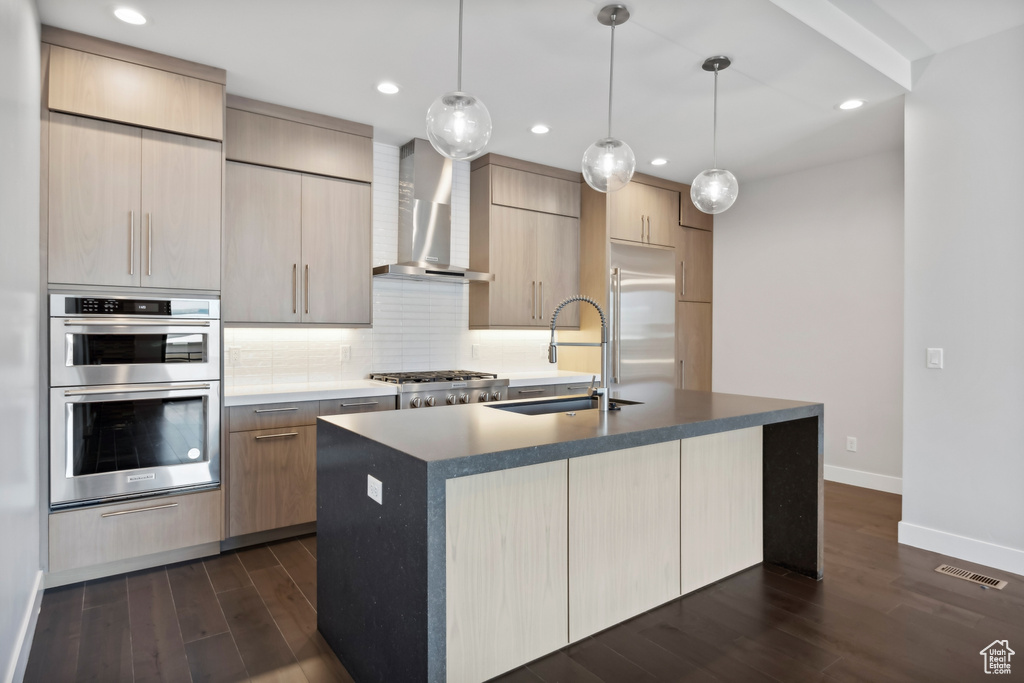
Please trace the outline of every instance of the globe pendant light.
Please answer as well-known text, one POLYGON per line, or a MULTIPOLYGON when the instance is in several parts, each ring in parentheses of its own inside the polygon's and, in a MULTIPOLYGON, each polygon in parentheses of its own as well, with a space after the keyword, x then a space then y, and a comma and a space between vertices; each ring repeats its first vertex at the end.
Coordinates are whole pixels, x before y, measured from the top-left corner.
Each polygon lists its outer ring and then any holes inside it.
POLYGON ((595 190, 606 193, 616 191, 628 184, 635 170, 636 162, 634 153, 625 142, 612 137, 611 132, 614 59, 614 31, 616 26, 625 23, 629 17, 629 12, 624 5, 607 5, 598 13, 598 21, 602 24, 611 27, 611 61, 609 81, 608 136, 595 141, 585 152, 582 161, 582 173, 587 183, 595 190))
POLYGON ((730 171, 717 168, 717 95, 718 73, 730 66, 731 60, 724 56, 709 57, 701 67, 706 71, 714 71, 715 77, 714 93, 713 168, 703 171, 696 177, 691 186, 691 200, 700 211, 710 214, 719 214, 730 208, 736 200, 738 193, 738 184, 736 178, 730 171))
POLYGON ((492 133, 492 124, 488 110, 481 100, 470 94, 462 91, 462 46, 463 0, 459 2, 459 34, 457 90, 443 94, 434 101, 428 110, 426 118, 427 136, 433 147, 443 156, 457 160, 471 160, 481 155, 489 141, 492 133))

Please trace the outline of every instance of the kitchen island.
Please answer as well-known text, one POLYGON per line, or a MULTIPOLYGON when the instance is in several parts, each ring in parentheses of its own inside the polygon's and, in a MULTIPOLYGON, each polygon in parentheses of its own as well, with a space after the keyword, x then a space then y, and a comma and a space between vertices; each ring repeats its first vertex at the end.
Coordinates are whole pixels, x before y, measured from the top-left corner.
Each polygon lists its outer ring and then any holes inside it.
POLYGON ((318 525, 318 629, 357 681, 479 681, 495 676, 635 615, 764 560, 818 579, 822 576, 822 471, 823 405, 707 392, 639 390, 623 397, 640 402, 617 411, 571 410, 531 415, 509 411, 519 402, 319 418, 318 430, 317 489, 318 525))

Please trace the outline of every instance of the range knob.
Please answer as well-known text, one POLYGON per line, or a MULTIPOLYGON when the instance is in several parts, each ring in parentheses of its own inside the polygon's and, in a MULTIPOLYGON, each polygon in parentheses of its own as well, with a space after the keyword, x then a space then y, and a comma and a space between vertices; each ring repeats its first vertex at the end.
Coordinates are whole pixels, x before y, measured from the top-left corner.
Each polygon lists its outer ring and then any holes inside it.
POLYGON ((480 402, 484 402, 488 401, 489 397, 489 395, 485 392, 481 392, 479 396, 479 400, 480 402))
POLYGON ((419 397, 414 397, 410 402, 410 408, 418 408, 422 406, 422 399, 419 397))
POLYGON ((465 393, 459 397, 459 401, 464 404, 467 404, 469 401, 469 394, 465 393))
POLYGON ((427 406, 434 406, 435 404, 435 399, 433 396, 429 396, 426 398, 426 402, 427 406))
POLYGON ((446 402, 448 405, 452 405, 456 403, 456 396, 453 394, 449 394, 446 398, 446 402))
POLYGON ((501 395, 500 391, 494 391, 491 395, 492 400, 501 400, 501 395))

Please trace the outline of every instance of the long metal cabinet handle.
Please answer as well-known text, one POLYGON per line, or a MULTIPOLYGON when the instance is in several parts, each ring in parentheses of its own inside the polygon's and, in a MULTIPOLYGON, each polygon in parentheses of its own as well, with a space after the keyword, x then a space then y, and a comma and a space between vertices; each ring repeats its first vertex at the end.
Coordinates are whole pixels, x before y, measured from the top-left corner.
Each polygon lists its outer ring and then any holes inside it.
POLYGON ((341 403, 339 407, 351 407, 358 406, 377 405, 380 403, 377 401, 363 401, 365 402, 341 403))
POLYGON ((641 242, 645 241, 644 240, 645 220, 645 216, 641 214, 641 242))
POLYGON ((266 413, 289 412, 298 410, 298 407, 286 407, 284 408, 262 409, 254 409, 254 413, 259 414, 266 413))
POLYGON ((544 319, 543 310, 543 283, 541 280, 538 284, 538 295, 537 299, 538 311, 538 318, 542 320, 544 319))
POLYGON ((681 268, 681 283, 680 296, 686 296, 686 265, 685 260, 680 262, 681 268))
POLYGON ((113 322, 109 320, 95 319, 65 319, 63 323, 67 326, 88 326, 121 327, 151 326, 162 327, 172 326, 195 327, 208 327, 211 325, 210 321, 202 320, 149 320, 145 319, 133 320, 129 322, 113 322))
POLYGON ((651 241, 651 220, 649 215, 647 218, 647 242, 650 243, 651 241))
POLYGON ((537 291, 536 280, 531 282, 532 291, 531 314, 531 318, 536 320, 537 304, 537 291))
POLYGON ((293 292, 293 314, 297 313, 297 264, 293 264, 293 280, 292 284, 293 292))
POLYGON ((151 213, 147 215, 147 224, 148 228, 147 235, 147 276, 152 276, 152 217, 151 213))
POLYGON ((130 239, 129 244, 129 271, 130 275, 134 275, 134 211, 130 210, 130 230, 129 235, 130 239))
POLYGON ((534 389, 530 390, 516 390, 516 393, 521 394, 527 394, 542 393, 546 391, 546 389, 534 389))
POLYGON ((102 518, 112 517, 124 515, 170 508, 178 507, 179 503, 171 503, 167 504, 135 509, 111 512, 101 514, 102 518))
POLYGON ((305 291, 304 295, 305 301, 305 313, 308 314, 309 312, 309 266, 307 263, 305 266, 305 291))
POLYGON ((81 389, 69 389, 64 392, 64 396, 96 395, 126 393, 149 393, 161 391, 171 391, 205 389, 210 389, 210 384, 204 383, 202 384, 180 385, 150 384, 146 385, 136 385, 132 387, 112 387, 81 389))
POLYGON ((614 340, 615 348, 614 353, 613 383, 619 383, 621 349, 621 271, 618 267, 613 270, 614 278, 614 340))
POLYGON ((288 432, 290 433, 285 433, 266 435, 258 435, 253 438, 258 439, 267 439, 278 438, 298 436, 298 432, 288 432))

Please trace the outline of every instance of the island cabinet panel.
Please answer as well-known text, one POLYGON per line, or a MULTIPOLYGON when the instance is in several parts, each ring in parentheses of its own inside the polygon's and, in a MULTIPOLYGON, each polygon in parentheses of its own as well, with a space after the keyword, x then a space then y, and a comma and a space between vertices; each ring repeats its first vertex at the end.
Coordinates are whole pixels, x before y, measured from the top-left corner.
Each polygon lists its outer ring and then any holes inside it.
POLYGON ((762 426, 685 439, 681 440, 681 592, 685 594, 761 562, 763 558, 762 426))
POLYGON ((446 484, 446 583, 447 681, 454 683, 483 681, 567 645, 567 554, 567 463, 563 460, 448 480, 446 484))
POLYGON ((230 468, 228 490, 229 535, 235 536, 316 521, 316 426, 295 426, 268 430, 233 433, 229 435, 230 468))
POLYGON ((569 639, 576 641, 677 597, 680 586, 680 559, 679 494, 680 459, 679 440, 575 458, 569 460, 569 639))

